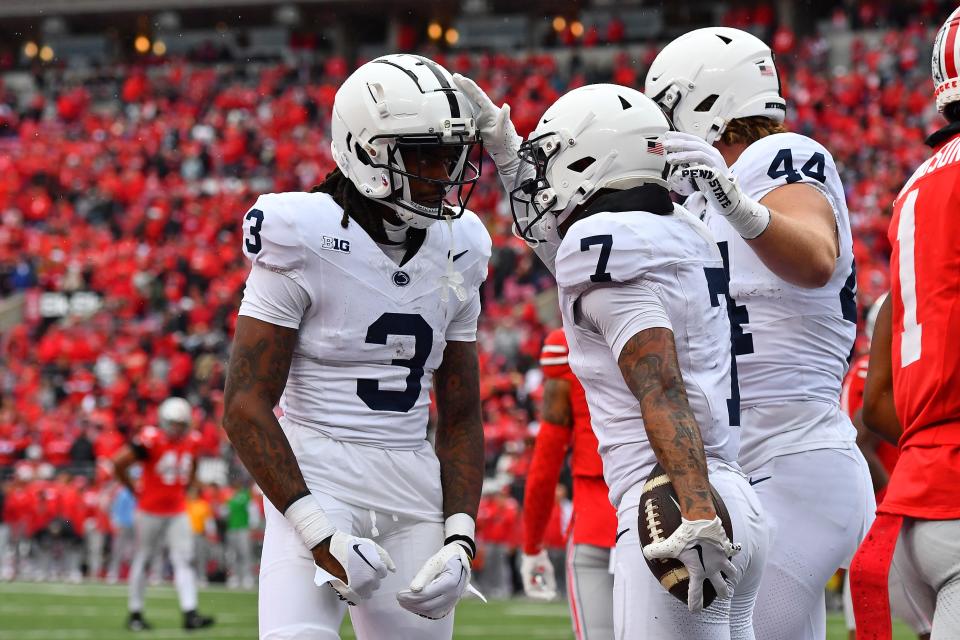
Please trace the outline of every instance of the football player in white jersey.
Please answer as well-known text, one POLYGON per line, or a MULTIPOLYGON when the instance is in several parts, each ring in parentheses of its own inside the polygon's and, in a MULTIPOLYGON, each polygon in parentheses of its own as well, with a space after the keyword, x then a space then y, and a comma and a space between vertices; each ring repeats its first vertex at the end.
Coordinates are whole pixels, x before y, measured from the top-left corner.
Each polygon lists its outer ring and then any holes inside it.
POLYGON ((751 34, 732 28, 706 28, 687 33, 668 44, 651 64, 644 91, 662 107, 678 130, 663 139, 668 162, 678 167, 670 186, 687 197, 685 207, 703 219, 718 241, 731 270, 730 293, 735 302, 733 326, 740 385, 743 429, 740 462, 763 502, 775 534, 755 613, 757 638, 817 639, 825 636, 824 585, 832 574, 849 560, 869 526, 875 508, 868 468, 855 443, 856 431, 838 403, 856 333, 856 279, 850 225, 841 181, 831 154, 816 141, 784 129, 785 103, 770 48, 751 34))
MULTIPOLYGON (((519 146, 519 158, 530 171, 514 166, 523 177, 511 194, 518 229, 555 271, 571 368, 584 386, 612 503, 619 510, 613 595, 615 636, 619 638, 752 638, 752 611, 765 558, 767 532, 759 501, 737 466, 739 409, 727 306, 727 278, 720 252, 704 224, 671 201, 666 185, 666 164, 660 139, 670 126, 653 101, 626 86, 588 85, 568 93, 547 110, 529 139, 519 146), (679 497, 682 525, 670 536, 641 549, 638 526, 657 526, 638 503, 648 476, 658 461, 668 474, 679 497), (677 557, 689 568, 691 585, 686 606, 672 597, 645 566, 644 557, 677 557), (718 489, 731 515, 735 541, 729 540, 709 496, 709 482, 718 489), (722 596, 711 607, 703 608, 703 582, 708 579, 722 596)), ((474 101, 482 133, 497 138, 496 124, 509 121, 470 80, 455 79, 474 101)))
POLYGON ((432 61, 415 55, 387 55, 359 67, 336 92, 332 117, 332 154, 338 167, 313 193, 264 194, 244 217, 242 248, 252 263, 237 324, 226 385, 224 426, 240 457, 268 497, 260 583, 259 627, 261 639, 336 639, 348 604, 357 638, 446 639, 452 637, 452 610, 468 585, 483 472, 483 446, 476 339, 480 286, 486 275, 492 242, 479 219, 463 207, 479 171, 468 159, 480 140, 467 100, 451 83, 450 73, 432 61), (426 440, 431 388, 439 411, 435 447, 426 440), (278 421, 273 409, 279 400, 283 415, 278 421))

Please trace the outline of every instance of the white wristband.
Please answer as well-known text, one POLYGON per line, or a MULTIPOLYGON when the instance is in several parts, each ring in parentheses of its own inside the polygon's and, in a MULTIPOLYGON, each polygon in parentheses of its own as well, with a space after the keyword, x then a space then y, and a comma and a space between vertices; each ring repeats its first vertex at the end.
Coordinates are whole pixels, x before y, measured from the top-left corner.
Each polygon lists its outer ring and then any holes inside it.
POLYGON ((746 240, 754 239, 763 233, 770 224, 771 216, 769 209, 757 202, 743 195, 735 210, 728 215, 727 219, 733 228, 746 240))
POLYGON ((445 544, 449 544, 453 542, 460 542, 467 550, 471 559, 476 555, 475 532, 476 524, 474 519, 469 515, 465 513, 457 513, 447 517, 444 524, 445 540, 445 544))
POLYGON ((304 542, 307 548, 311 550, 323 541, 332 536, 337 530, 330 522, 316 498, 312 494, 304 496, 296 501, 287 508, 284 515, 291 523, 304 542))

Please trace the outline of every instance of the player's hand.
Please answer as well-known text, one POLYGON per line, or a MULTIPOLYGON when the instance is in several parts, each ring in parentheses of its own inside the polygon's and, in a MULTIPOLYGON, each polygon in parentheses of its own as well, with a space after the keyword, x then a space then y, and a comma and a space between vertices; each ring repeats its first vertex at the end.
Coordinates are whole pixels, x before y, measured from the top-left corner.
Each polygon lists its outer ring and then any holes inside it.
POLYGON ((548 601, 557 598, 557 587, 554 568, 545 549, 536 554, 523 554, 520 568, 524 591, 527 596, 534 599, 548 601))
POLYGON ((396 572, 396 566, 386 551, 370 539, 356 537, 337 530, 331 538, 313 549, 313 555, 318 567, 315 577, 315 583, 318 587, 328 582, 341 599, 354 606, 361 600, 369 599, 389 572, 396 572))
POLYGON ((471 574, 471 560, 463 545, 457 542, 450 542, 443 547, 427 561, 415 576, 407 589, 400 591, 397 595, 397 602, 405 609, 428 619, 441 619, 452 611, 468 586, 471 574))
POLYGON ((709 579, 716 591, 718 597, 732 597, 733 588, 739 580, 741 574, 730 559, 741 550, 741 545, 732 543, 727 536, 719 516, 712 520, 691 520, 682 519, 682 523, 671 536, 664 540, 650 544, 643 548, 644 556, 649 560, 671 558, 679 559, 686 567, 689 574, 688 607, 691 612, 700 612, 703 608, 703 582, 709 579))
POLYGON ((769 211, 766 207, 746 196, 742 191, 734 178, 729 177, 725 169, 719 170, 708 165, 703 164, 680 168, 677 172, 681 178, 692 180, 698 189, 720 214, 724 216, 735 230, 744 238, 749 240, 757 237, 766 230, 771 218, 769 211))
POLYGON ((510 118, 510 106, 506 103, 501 107, 497 107, 482 89, 472 80, 459 74, 453 74, 452 79, 457 88, 470 100, 475 120, 483 141, 484 146, 494 161, 505 185, 513 183, 520 161, 517 155, 522 139, 518 134, 510 118))
MULTIPOLYGON (((727 166, 719 150, 708 144, 702 139, 693 135, 674 131, 670 131, 662 136, 662 142, 666 155, 667 162, 675 167, 679 167, 695 165, 705 165, 720 171, 727 172, 727 166)), ((668 178, 668 189, 683 196, 688 196, 697 190, 697 186, 689 177, 681 175, 680 171, 674 170, 668 178)))
POLYGON ((695 135, 674 131, 668 131, 661 138, 668 163, 674 166, 706 165, 720 172, 728 173, 728 167, 722 155, 718 149, 701 138, 695 135))

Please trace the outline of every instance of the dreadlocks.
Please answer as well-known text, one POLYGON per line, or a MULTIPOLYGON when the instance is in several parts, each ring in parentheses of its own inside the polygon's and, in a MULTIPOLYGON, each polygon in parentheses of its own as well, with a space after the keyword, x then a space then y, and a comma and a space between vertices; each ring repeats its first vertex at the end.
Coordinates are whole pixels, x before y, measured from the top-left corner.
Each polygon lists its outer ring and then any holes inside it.
MULTIPOLYGON (((337 167, 327 175, 322 183, 312 188, 310 192, 318 192, 327 193, 344 211, 341 223, 343 229, 347 227, 351 219, 361 226, 371 237, 375 241, 379 243, 389 243, 384 227, 382 213, 372 200, 361 194, 350 180, 343 173, 337 167)), ((423 230, 410 228, 407 232, 408 241, 412 234, 425 234, 423 230)))

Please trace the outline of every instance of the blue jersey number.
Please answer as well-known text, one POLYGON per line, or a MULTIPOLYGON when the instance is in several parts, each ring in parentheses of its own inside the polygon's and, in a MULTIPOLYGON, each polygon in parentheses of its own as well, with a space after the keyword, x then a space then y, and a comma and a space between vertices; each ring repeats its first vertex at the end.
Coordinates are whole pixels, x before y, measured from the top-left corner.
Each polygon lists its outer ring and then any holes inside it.
POLYGON ((245 219, 254 221, 249 230, 250 238, 245 238, 245 245, 248 252, 252 254, 258 254, 262 248, 262 242, 260 234, 262 227, 264 216, 263 211, 256 209, 252 209, 246 214, 245 219))
POLYGON ((383 313, 368 329, 365 342, 371 344, 386 345, 388 335, 414 337, 414 355, 410 358, 396 358, 391 361, 391 365, 410 369, 406 379, 406 387, 403 391, 379 389, 379 381, 372 379, 357 379, 357 394, 371 410, 405 413, 414 407, 421 393, 424 367, 433 347, 433 330, 420 314, 392 313, 383 313))
POLYGON ((778 151, 767 172, 768 177, 775 179, 784 177, 788 184, 799 182, 802 178, 801 173, 806 176, 822 183, 826 183, 825 166, 825 156, 819 152, 813 153, 798 173, 794 168, 792 150, 788 148, 778 151))
POLYGON ((597 267, 595 273, 590 275, 590 280, 595 283, 606 282, 610 282, 612 278, 611 274, 606 270, 612 247, 613 237, 609 234, 586 237, 581 239, 580 248, 582 252, 589 251, 594 245, 600 245, 600 252, 597 267))
POLYGON ((719 242, 718 246, 723 260, 723 267, 705 267, 704 270, 708 285, 712 307, 719 307, 721 295, 725 298, 727 311, 731 329, 731 395, 727 402, 728 407, 729 423, 733 426, 740 426, 740 397, 736 356, 754 353, 752 335, 743 331, 742 324, 749 322, 749 315, 744 305, 737 305, 729 293, 729 270, 728 247, 726 242, 719 242))

